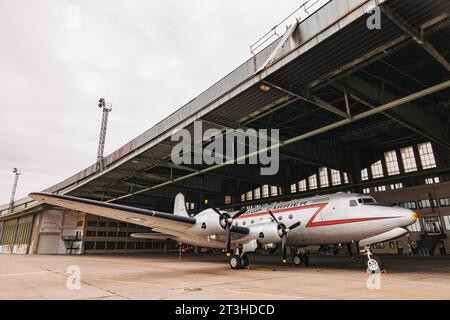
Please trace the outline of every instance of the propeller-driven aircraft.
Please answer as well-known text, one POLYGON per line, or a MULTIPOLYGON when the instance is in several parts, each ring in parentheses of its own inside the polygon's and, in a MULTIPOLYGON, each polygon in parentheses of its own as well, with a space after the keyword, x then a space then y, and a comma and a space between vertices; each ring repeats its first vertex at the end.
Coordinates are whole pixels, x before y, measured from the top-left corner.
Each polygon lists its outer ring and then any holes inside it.
POLYGON ((184 196, 180 194, 176 195, 173 214, 75 197, 42 192, 30 193, 30 197, 44 203, 152 228, 152 232, 131 235, 137 238, 155 239, 170 238, 179 242, 195 246, 224 249, 228 257, 232 269, 241 269, 250 265, 247 253, 254 252, 259 248, 274 249, 281 245, 283 263, 287 263, 287 246, 295 246, 298 252, 291 258, 294 265, 308 265, 309 258, 304 248, 314 245, 347 244, 356 242, 360 247, 364 247, 364 252, 367 256, 367 269, 372 272, 379 272, 383 267, 381 260, 370 252, 370 245, 400 237, 408 233, 406 227, 417 221, 417 214, 408 208, 378 205, 374 198, 363 194, 347 193, 339 193, 299 199, 231 212, 222 211, 209 202, 209 208, 192 217, 187 213, 184 196))

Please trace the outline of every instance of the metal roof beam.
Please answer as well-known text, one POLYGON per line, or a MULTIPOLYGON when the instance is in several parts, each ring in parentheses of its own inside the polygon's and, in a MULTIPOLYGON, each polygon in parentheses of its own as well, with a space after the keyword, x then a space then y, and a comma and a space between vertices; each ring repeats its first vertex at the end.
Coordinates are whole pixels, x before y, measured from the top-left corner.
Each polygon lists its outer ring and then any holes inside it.
MULTIPOLYGON (((392 101, 380 106, 353 116, 352 118, 343 119, 325 126, 300 135, 282 142, 276 145, 261 149, 256 152, 251 153, 241 157, 238 159, 245 159, 273 149, 278 148, 310 138, 335 129, 369 117, 408 103, 434 93, 450 88, 450 80, 449 80, 396 100, 392 101)), ((126 198, 155 189, 202 174, 227 166, 234 163, 234 161, 228 161, 221 164, 212 166, 178 178, 172 181, 163 183, 128 194, 108 201, 109 202, 117 201, 126 198)))
POLYGON ((347 114, 336 107, 327 102, 320 98, 319 97, 311 96, 311 98, 307 98, 300 94, 287 89, 267 81, 263 81, 263 83, 274 88, 298 98, 298 99, 302 100, 326 110, 340 116, 344 118, 350 118, 347 114))
MULTIPOLYGON (((393 110, 388 110, 381 113, 386 116, 419 134, 437 143, 447 149, 450 149, 450 143, 447 131, 438 116, 433 113, 428 111, 416 104, 409 103, 401 106, 393 110)), ((339 90, 349 93, 352 99, 372 109, 376 109, 376 105, 380 105, 387 101, 394 101, 399 98, 391 93, 359 77, 352 75, 347 78, 345 82, 333 84, 333 86, 339 90)))
MULTIPOLYGON (((427 52, 448 71, 450 72, 450 64, 442 54, 437 50, 424 38, 423 33, 416 29, 400 16, 392 10, 385 6, 381 6, 382 12, 392 21, 404 32, 409 36, 427 52)), ((438 19, 433 19, 429 21, 437 20, 438 19)))

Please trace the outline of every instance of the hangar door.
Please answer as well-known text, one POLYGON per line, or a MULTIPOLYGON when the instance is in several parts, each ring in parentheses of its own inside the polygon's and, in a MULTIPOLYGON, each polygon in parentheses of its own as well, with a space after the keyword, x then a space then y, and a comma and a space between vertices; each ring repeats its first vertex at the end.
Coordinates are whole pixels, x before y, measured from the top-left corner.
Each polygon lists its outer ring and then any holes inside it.
POLYGON ((57 253, 60 236, 59 234, 40 234, 39 237, 37 250, 37 254, 55 254, 57 253))

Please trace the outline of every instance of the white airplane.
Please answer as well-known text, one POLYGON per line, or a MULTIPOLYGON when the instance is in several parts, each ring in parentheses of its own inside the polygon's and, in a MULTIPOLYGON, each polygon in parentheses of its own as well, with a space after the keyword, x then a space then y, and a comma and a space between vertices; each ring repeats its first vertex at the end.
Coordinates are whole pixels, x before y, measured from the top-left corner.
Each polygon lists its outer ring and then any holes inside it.
POLYGON ((286 245, 297 246, 297 253, 292 257, 295 265, 308 264, 309 260, 304 248, 314 245, 324 245, 355 242, 360 246, 365 247, 364 251, 367 256, 367 271, 378 272, 383 268, 381 260, 370 252, 370 245, 400 237, 408 233, 406 227, 417 221, 417 214, 410 209, 380 205, 370 196, 351 193, 340 193, 293 200, 236 212, 226 212, 212 206, 191 218, 186 209, 184 196, 179 193, 175 199, 174 214, 62 195, 41 192, 30 194, 30 197, 41 202, 104 217, 148 227, 158 233, 133 234, 137 238, 155 239, 170 238, 182 243, 203 247, 225 249, 232 269, 240 269, 249 266, 247 253, 256 251, 259 246, 268 249, 281 245, 283 262, 287 262, 286 245), (232 255, 231 247, 235 247, 232 255))

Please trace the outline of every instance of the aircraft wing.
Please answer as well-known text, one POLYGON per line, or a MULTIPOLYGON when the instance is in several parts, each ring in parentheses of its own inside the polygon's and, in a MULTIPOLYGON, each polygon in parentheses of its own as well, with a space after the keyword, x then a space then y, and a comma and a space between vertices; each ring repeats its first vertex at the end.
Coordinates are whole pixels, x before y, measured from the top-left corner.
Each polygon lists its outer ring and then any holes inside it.
MULTIPOLYGON (((194 245, 215 248, 224 248, 226 243, 222 240, 215 240, 193 234, 190 229, 196 223, 196 219, 190 217, 177 215, 170 213, 161 212, 99 201, 75 197, 44 192, 36 192, 29 195, 33 199, 44 203, 91 214, 103 217, 152 228, 152 230, 160 233, 162 237, 171 238, 177 241, 194 245)), ((249 232, 248 228, 237 226, 232 226, 231 231, 237 237, 245 235, 249 232)), ((141 234, 136 236, 142 239, 145 235, 141 234)))
POLYGON ((43 192, 39 192, 28 195, 33 199, 41 202, 65 208, 79 211, 99 216, 112 219, 144 226, 151 228, 156 231, 178 237, 195 224, 196 220, 192 218, 168 213, 109 203, 93 200, 43 192))

